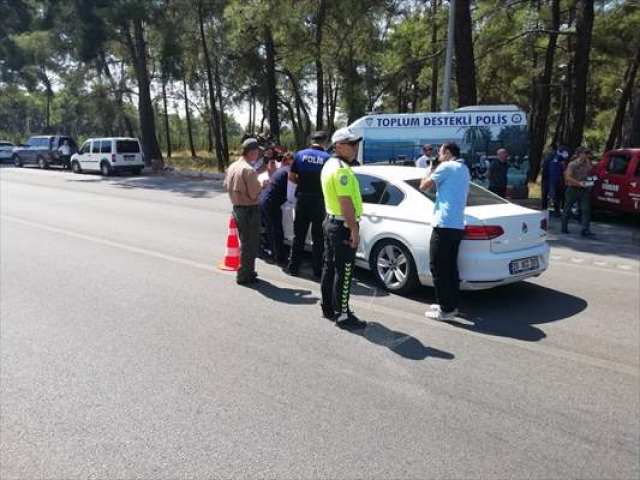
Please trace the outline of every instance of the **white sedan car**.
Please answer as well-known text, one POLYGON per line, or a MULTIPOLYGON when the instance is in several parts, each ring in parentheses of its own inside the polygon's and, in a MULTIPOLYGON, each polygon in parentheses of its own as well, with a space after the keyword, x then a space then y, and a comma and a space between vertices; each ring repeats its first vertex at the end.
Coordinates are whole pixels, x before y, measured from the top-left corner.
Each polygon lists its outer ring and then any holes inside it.
MULTIPOLYGON (((371 271, 378 282, 388 290, 397 293, 407 293, 419 284, 433 286, 429 265, 429 247, 435 192, 419 192, 418 187, 424 172, 413 167, 372 165, 355 167, 354 171, 360 183, 364 211, 360 223, 361 240, 356 257, 356 265, 371 271)), ((459 270, 462 290, 486 289, 519 281, 539 275, 547 269, 550 249, 546 241, 546 221, 540 212, 515 205, 472 183, 470 187, 465 214, 466 232, 459 251, 459 270)), ((286 241, 291 242, 293 235, 293 204, 287 203, 283 208, 283 223, 286 241)))

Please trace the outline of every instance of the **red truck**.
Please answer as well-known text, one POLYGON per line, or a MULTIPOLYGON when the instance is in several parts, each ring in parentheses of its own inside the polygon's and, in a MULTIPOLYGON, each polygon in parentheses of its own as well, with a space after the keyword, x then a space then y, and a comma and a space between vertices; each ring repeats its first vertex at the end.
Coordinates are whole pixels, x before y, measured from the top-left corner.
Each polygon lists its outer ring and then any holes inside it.
POLYGON ((605 153, 598 163, 593 172, 597 177, 593 192, 593 207, 602 209, 618 211, 631 214, 640 215, 640 148, 610 150, 605 153))

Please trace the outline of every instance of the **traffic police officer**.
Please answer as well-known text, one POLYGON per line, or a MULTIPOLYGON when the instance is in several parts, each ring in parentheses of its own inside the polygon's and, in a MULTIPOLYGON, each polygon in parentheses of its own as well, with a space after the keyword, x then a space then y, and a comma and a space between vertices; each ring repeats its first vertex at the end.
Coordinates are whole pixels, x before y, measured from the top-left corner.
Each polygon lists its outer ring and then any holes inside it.
POLYGON ((349 301, 352 274, 355 266, 356 251, 360 241, 359 230, 359 219, 363 212, 362 199, 358 181, 350 166, 355 163, 359 144, 362 138, 353 133, 349 128, 343 128, 336 131, 332 137, 336 153, 325 164, 321 174, 322 188, 327 215, 323 226, 325 235, 324 264, 321 283, 323 316, 336 322, 340 328, 354 329, 366 327, 366 322, 361 321, 349 310, 349 301))
POLYGON ((310 223, 313 244, 312 253, 312 263, 314 276, 319 278, 322 272, 323 242, 322 223, 326 214, 323 201, 320 177, 323 166, 329 155, 325 150, 328 136, 325 132, 320 131, 313 134, 312 138, 314 141, 309 148, 297 152, 289 174, 289 180, 297 185, 294 224, 294 236, 287 273, 296 276, 299 272, 307 234, 310 223))

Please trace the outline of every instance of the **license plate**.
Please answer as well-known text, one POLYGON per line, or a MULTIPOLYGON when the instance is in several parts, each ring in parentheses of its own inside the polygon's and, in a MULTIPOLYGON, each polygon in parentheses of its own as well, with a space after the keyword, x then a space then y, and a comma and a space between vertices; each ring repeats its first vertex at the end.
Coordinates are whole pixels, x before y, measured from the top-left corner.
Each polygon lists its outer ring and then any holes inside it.
POLYGON ((133 161, 135 158, 135 156, 133 155, 124 155, 124 160, 127 161, 133 161))
POLYGON ((512 275, 528 271, 535 270, 539 268, 539 262, 538 257, 528 257, 530 258, 519 259, 511 261, 509 265, 509 270, 512 275))

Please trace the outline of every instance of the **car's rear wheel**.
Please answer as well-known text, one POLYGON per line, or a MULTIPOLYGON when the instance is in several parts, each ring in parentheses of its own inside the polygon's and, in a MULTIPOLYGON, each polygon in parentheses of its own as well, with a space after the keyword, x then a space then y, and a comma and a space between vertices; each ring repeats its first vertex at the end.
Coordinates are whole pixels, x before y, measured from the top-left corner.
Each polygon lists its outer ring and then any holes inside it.
POLYGON ((73 161, 71 166, 72 172, 78 174, 82 173, 82 169, 78 161, 73 161))
POLYGON ((100 170, 102 175, 104 176, 108 176, 111 174, 111 170, 109 164, 106 162, 102 162, 100 166, 100 170))
POLYGON ((14 156, 13 154, 12 160, 15 167, 19 167, 18 168, 23 166, 22 160, 20 158, 16 153, 14 156))
POLYGON ((394 293, 403 294, 407 293, 414 289, 418 284, 418 277, 414 259, 405 245, 398 241, 391 239, 386 239, 377 243, 372 253, 370 260, 371 269, 376 280, 387 290, 394 293))
POLYGON ((40 169, 46 169, 48 168, 48 164, 46 160, 42 156, 38 157, 37 162, 40 169))
POLYGON ((142 168, 136 168, 133 170, 133 174, 135 175, 139 175, 141 174, 142 168))

